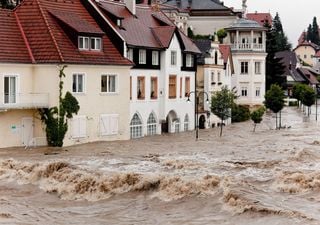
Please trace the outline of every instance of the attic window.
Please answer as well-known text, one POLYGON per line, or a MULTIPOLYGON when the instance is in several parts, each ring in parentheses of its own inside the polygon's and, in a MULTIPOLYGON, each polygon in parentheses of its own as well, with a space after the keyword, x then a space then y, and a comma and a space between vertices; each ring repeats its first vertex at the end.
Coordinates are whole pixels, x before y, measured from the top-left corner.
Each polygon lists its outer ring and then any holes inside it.
POLYGON ((122 20, 121 19, 117 19, 117 25, 118 27, 122 27, 122 20))
POLYGON ((84 50, 101 51, 102 47, 102 42, 101 38, 97 37, 89 37, 79 36, 78 39, 78 46, 79 50, 84 50))

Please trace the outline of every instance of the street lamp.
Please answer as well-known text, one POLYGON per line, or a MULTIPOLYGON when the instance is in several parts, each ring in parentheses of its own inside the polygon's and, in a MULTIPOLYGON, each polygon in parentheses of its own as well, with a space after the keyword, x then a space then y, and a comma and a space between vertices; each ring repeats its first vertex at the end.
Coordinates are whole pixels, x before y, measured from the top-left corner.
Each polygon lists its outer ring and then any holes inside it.
POLYGON ((195 90, 197 91, 192 91, 186 96, 188 97, 187 102, 191 102, 190 98, 191 94, 194 94, 195 98, 195 120, 196 136, 196 141, 198 140, 199 136, 199 123, 198 119, 199 120, 198 116, 199 112, 198 113, 199 105, 199 99, 201 94, 205 94, 207 98, 206 101, 207 104, 209 104, 209 97, 207 93, 208 92, 203 91, 199 91, 195 90))

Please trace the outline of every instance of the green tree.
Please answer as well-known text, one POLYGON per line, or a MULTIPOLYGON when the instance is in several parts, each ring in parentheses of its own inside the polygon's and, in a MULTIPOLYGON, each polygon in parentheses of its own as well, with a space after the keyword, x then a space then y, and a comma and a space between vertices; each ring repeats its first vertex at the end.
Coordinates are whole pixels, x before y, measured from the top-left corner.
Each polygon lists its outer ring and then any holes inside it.
POLYGON ((279 126, 278 123, 278 119, 277 114, 283 109, 284 105, 284 100, 285 96, 283 91, 281 87, 278 85, 274 84, 272 84, 270 90, 267 91, 265 95, 265 101, 264 103, 266 107, 267 108, 273 111, 276 115, 276 129, 281 128, 281 114, 280 112, 279 126))
POLYGON ((299 102, 301 102, 303 95, 304 90, 305 88, 305 84, 297 83, 299 84, 295 84, 293 87, 292 92, 292 97, 298 100, 298 106, 300 105, 299 102))
POLYGON ((276 58, 275 55, 276 52, 280 51, 277 42, 276 32, 270 25, 266 23, 265 26, 268 30, 267 29, 266 40, 266 49, 268 56, 267 54, 266 61, 266 86, 267 90, 269 90, 272 84, 276 84, 285 89, 286 87, 286 78, 284 75, 283 76, 285 67, 281 62, 282 58, 276 58))
MULTIPOLYGON (((16 6, 15 5, 11 0, 0 0, 0 4, 1 8, 8 9, 12 9, 16 6)), ((17 3, 18 5, 18 0, 17 3)))
POLYGON ((265 112, 265 108, 263 107, 261 107, 257 109, 250 113, 250 117, 253 122, 254 122, 254 127, 253 132, 255 132, 257 124, 260 124, 263 118, 264 112, 265 112))
POLYGON ((308 41, 312 41, 314 39, 313 34, 312 26, 310 23, 307 30, 307 36, 306 40, 308 41))
POLYGON ((232 107, 232 115, 231 120, 232 118, 232 123, 242 122, 246 121, 250 119, 250 112, 249 107, 242 105, 238 105, 234 103, 232 107))
POLYGON ((308 107, 308 111, 307 113, 308 117, 310 116, 311 108, 310 108, 315 102, 316 98, 316 94, 315 90, 311 87, 307 85, 306 84, 302 93, 301 100, 302 104, 308 107))
POLYGON ((41 120, 46 126, 46 132, 47 142, 49 146, 55 146, 62 147, 64 138, 66 133, 68 129, 68 119, 72 118, 73 114, 77 114, 80 108, 79 104, 76 98, 69 92, 66 93, 64 98, 63 95, 63 80, 62 80, 65 76, 64 70, 67 66, 62 66, 59 71, 59 106, 57 107, 38 109, 41 120))
POLYGON ((233 103, 234 105, 235 94, 225 86, 221 88, 221 91, 217 91, 212 97, 211 102, 211 112, 221 119, 220 131, 220 137, 222 136, 223 124, 225 120, 231 117, 231 110, 233 103))
POLYGON ((218 39, 220 43, 223 43, 223 39, 227 36, 227 32, 223 29, 219 29, 217 32, 218 39))
POLYGON ((280 17, 278 13, 276 13, 276 15, 273 20, 273 25, 272 29, 273 29, 275 33, 276 43, 276 52, 279 51, 291 50, 292 46, 291 43, 289 43, 288 39, 285 33, 284 32, 280 17))
POLYGON ((312 35, 313 39, 311 41, 315 44, 319 45, 320 44, 319 31, 319 27, 317 23, 317 18, 315 17, 313 18, 312 29, 312 35))

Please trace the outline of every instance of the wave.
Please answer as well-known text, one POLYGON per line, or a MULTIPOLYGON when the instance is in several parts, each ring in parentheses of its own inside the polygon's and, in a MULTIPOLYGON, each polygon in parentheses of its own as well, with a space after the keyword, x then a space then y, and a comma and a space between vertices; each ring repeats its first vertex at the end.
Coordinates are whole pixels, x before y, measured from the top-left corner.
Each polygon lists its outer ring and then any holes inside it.
POLYGON ((40 188, 49 193, 55 193, 61 198, 67 200, 82 200, 95 201, 108 198, 116 194, 121 194, 131 192, 153 192, 154 196, 166 201, 179 199, 187 196, 202 195, 209 195, 214 193, 220 182, 220 178, 215 175, 208 175, 198 179, 190 179, 183 177, 163 175, 146 175, 135 173, 121 173, 105 174, 76 167, 66 162, 61 161, 55 162, 48 162, 43 164, 35 163, 25 163, 13 160, 0 161, 0 179, 15 180, 21 184, 31 184, 38 185, 40 188))

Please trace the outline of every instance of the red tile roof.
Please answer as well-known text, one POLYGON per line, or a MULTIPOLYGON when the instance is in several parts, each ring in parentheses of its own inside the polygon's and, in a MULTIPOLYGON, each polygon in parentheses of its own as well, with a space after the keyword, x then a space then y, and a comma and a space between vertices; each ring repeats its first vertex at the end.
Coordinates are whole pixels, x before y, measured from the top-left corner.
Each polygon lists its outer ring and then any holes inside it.
POLYGON ((308 80, 310 84, 319 84, 319 82, 316 77, 309 69, 305 68, 299 68, 299 69, 308 80))
POLYGON ((248 19, 253 20, 257 22, 262 26, 264 26, 265 22, 268 22, 270 26, 271 24, 272 26, 272 17, 270 13, 259 13, 255 12, 257 13, 247 13, 246 16, 248 19))
POLYGON ((129 46, 148 48, 155 48, 159 49, 168 48, 174 32, 179 36, 184 48, 184 51, 189 52, 199 53, 198 48, 190 39, 180 32, 168 17, 158 10, 154 10, 151 6, 143 4, 136 6, 136 15, 132 15, 127 9, 123 3, 105 0, 97 3, 109 20, 112 25, 125 40, 129 46), (120 27, 116 24, 117 22, 111 17, 123 18, 120 27))
MULTIPOLYGON (((107 35, 103 33, 101 29, 96 22, 83 5, 80 0, 25 0, 15 9, 16 21, 11 18, 5 20, 1 19, 0 23, 0 30, 4 27, 5 33, 0 31, 0 39, 13 37, 15 45, 11 45, 12 51, 17 51, 22 58, 15 58, 13 62, 31 62, 33 57, 35 63, 58 63, 81 64, 119 65, 131 65, 132 63, 123 57, 110 40, 107 35), (97 36, 98 33, 102 38, 102 51, 81 51, 78 49, 77 36, 85 34, 97 36), (9 29, 6 24, 12 24, 9 29), (23 37, 25 37, 25 44, 23 45, 23 37), (28 53, 29 48, 29 59, 26 60, 28 53), (21 32, 19 32, 18 25, 21 27, 21 32), (70 38, 70 32, 74 36, 70 38), (17 48, 23 48, 21 51, 17 48)), ((5 55, 5 57, 11 57, 10 51, 7 52, 1 51, 0 55, 5 55)), ((1 10, 1 18, 5 15, 3 10, 1 10)), ((4 61, 1 56, 0 61, 4 61)))
POLYGON ((224 61, 224 63, 227 63, 229 58, 231 54, 231 49, 229 45, 224 44, 220 44, 219 47, 219 49, 222 55, 222 57, 224 61))
POLYGON ((23 38, 16 18, 14 12, 8 10, 0 9, 0 62, 6 62, 13 63, 11 62, 27 63, 32 63, 32 58, 29 53, 26 43, 23 38))

